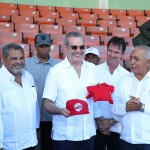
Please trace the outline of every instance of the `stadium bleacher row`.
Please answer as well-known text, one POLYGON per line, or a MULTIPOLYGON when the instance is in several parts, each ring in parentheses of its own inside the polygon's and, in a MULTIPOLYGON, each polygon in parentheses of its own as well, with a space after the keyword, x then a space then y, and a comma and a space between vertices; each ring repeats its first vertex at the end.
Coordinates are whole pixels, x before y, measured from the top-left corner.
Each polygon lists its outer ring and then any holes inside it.
POLYGON ((132 38, 139 34, 139 26, 145 22, 150 19, 150 10, 126 10, 108 9, 86 8, 57 7, 51 6, 43 6, 22 4, 4 3, 0 2, 0 53, 3 46, 7 43, 11 43, 13 42, 21 44, 25 50, 26 57, 32 57, 36 52, 34 46, 34 38, 36 34, 41 32, 48 33, 52 40, 53 44, 51 48, 52 49, 51 54, 54 57, 63 59, 65 57, 64 48, 64 42, 65 34, 71 31, 79 31, 84 35, 85 39, 85 43, 86 47, 94 46, 98 48, 102 59, 106 59, 106 46, 109 39, 113 36, 125 37, 124 38, 127 44, 127 51, 123 59, 128 59, 130 51, 133 47, 132 42, 132 38))

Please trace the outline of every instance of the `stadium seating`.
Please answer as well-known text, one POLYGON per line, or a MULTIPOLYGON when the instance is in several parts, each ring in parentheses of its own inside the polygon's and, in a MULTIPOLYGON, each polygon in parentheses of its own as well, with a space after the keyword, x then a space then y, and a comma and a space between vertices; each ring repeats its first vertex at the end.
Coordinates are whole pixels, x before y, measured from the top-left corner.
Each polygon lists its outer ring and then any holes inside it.
POLYGON ((109 15, 110 14, 109 9, 103 9, 93 8, 92 11, 93 14, 103 15, 101 16, 105 15, 109 15))
POLYGON ((80 32, 84 35, 86 34, 85 27, 86 26, 71 26, 67 25, 63 27, 64 31, 63 33, 66 34, 69 32, 73 31, 80 32))
POLYGON ((19 23, 15 23, 15 31, 18 32, 31 32, 38 33, 39 31, 39 25, 35 24, 19 23))
POLYGON ((49 18, 56 18, 54 19, 59 18, 59 12, 50 12, 44 11, 40 11, 40 17, 49 18))
POLYGON ((85 14, 89 14, 93 11, 92 10, 91 8, 74 8, 74 12, 76 13, 80 13, 81 15, 81 13, 85 14))
POLYGON ((98 18, 97 19, 97 14, 85 14, 81 13, 79 14, 80 18, 78 19, 89 20, 97 20, 98 18))
POLYGON ((100 39, 98 35, 90 35, 92 36, 88 35, 85 35, 84 37, 85 41, 85 45, 88 47, 95 46, 99 46, 100 44, 100 39))
POLYGON ((108 27, 99 27, 91 26, 87 26, 86 29, 87 35, 108 35, 109 34, 108 29, 108 27))
POLYGON ((127 27, 109 27, 109 34, 112 36, 127 37, 130 37, 130 29, 127 27))
POLYGON ((61 12, 66 13, 73 13, 74 11, 74 9, 70 7, 58 7, 57 5, 56 10, 58 12, 59 12, 63 13, 61 12))
POLYGON ((0 2, 0 9, 4 9, 17 10, 18 8, 17 9, 17 4, 13 3, 8 3, 0 2))
POLYGON ((127 15, 127 11, 125 10, 114 9, 110 9, 110 15, 117 15, 118 17, 118 15, 122 16, 126 16, 127 15))
POLYGON ((76 20, 72 19, 60 18, 56 18, 56 24, 59 25, 65 25, 76 26, 76 20))
POLYGON ((0 15, 0 22, 8 22, 6 23, 10 22, 10 15, 0 15))
POLYGON ((115 15, 99 15, 98 13, 98 18, 99 20, 103 20, 114 21, 112 20, 116 21, 116 19, 117 19, 115 15))
POLYGON ((56 24, 55 18, 51 18, 39 17, 34 17, 34 21, 32 21, 36 24, 40 24, 38 25, 43 24, 47 24, 52 25, 56 24))
POLYGON ((43 12, 41 11, 46 12, 55 12, 56 9, 55 6, 44 6, 38 5, 37 8, 38 11, 43 12))
POLYGON ((65 37, 65 35, 63 34, 51 34, 50 36, 54 45, 64 45, 65 37))
POLYGON ((46 33, 49 34, 63 34, 63 29, 62 25, 53 25, 41 24, 40 27, 40 32, 46 33))
POLYGON ((97 24, 96 20, 85 20, 77 19, 77 25, 80 26, 96 26, 97 24))
POLYGON ((11 16, 11 22, 14 23, 26 23, 33 24, 33 17, 19 16, 11 16))
POLYGON ((14 32, 14 23, 10 23, 0 22, 0 31, 14 32))
POLYGON ((3 16, 7 15, 5 16, 12 15, 10 16, 14 15, 18 16, 19 14, 19 10, 13 9, 7 9, 1 8, 0 11, 0 15, 5 15, 3 16))
MULTIPOLYGON (((85 39, 85 43, 87 47, 92 46, 97 46, 99 50, 101 49, 105 49, 109 39, 113 36, 125 37, 124 38, 129 49, 133 47, 132 42, 132 38, 139 34, 139 27, 145 22, 150 19, 150 10, 132 10, 110 9, 88 8, 61 7, 57 6, 47 6, 20 4, 6 3, 0 2, 0 36, 2 36, 0 39, 0 45, 5 44, 10 42, 14 42, 19 43, 26 46, 24 48, 29 50, 33 49, 34 39, 37 33, 43 32, 49 34, 53 41, 54 49, 56 49, 57 53, 51 54, 55 57, 59 57, 64 58, 65 54, 62 49, 64 49, 64 39, 66 34, 71 31, 79 31, 84 35, 85 39)), ((129 52, 125 56, 125 60, 128 56, 129 52)), ((103 57, 103 54, 101 54, 104 60, 107 59, 103 57)), ((31 56, 29 51, 28 56, 31 56)))
POLYGON ((39 11, 35 11, 27 10, 20 10, 19 13, 20 16, 33 17, 38 17, 39 15, 39 11))
POLYGON ((75 19, 79 19, 79 14, 77 13, 73 13, 61 12, 60 14, 60 18, 69 19, 73 19, 71 20, 75 19))
POLYGON ((32 5, 24 4, 18 4, 18 8, 19 10, 32 11, 36 11, 37 9, 36 5, 32 5))
POLYGON ((23 44, 23 36, 21 32, 7 32, 1 31, 0 34, 0 44, 13 43, 23 44))

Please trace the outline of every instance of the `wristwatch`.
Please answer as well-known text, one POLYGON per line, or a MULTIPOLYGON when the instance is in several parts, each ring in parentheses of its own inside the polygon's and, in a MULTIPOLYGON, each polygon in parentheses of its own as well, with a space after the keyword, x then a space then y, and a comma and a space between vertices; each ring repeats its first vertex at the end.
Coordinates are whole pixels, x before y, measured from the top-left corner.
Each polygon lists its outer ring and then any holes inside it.
POLYGON ((112 118, 110 121, 111 122, 111 126, 112 126, 118 122, 116 120, 112 118))
POLYGON ((144 112, 145 108, 145 104, 142 103, 142 107, 140 108, 140 112, 144 112))

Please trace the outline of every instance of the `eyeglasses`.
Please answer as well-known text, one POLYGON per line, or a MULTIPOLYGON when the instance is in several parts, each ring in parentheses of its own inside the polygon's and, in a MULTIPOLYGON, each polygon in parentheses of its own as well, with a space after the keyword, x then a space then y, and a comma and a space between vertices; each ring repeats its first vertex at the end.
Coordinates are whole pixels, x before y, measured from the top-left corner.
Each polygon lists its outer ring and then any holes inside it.
POLYGON ((74 45, 70 46, 67 47, 71 47, 72 50, 77 50, 79 47, 80 50, 84 50, 85 49, 85 45, 78 46, 74 45))

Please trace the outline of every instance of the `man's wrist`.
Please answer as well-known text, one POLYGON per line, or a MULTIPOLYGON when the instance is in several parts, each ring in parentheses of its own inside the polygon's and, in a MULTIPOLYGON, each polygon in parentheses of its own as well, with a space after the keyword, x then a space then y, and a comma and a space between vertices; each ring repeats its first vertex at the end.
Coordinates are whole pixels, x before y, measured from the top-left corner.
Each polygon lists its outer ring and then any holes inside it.
POLYGON ((113 117, 110 121, 111 122, 111 126, 115 125, 117 122, 113 117))
POLYGON ((144 112, 145 110, 145 104, 142 103, 142 105, 140 109, 140 112, 144 112))

